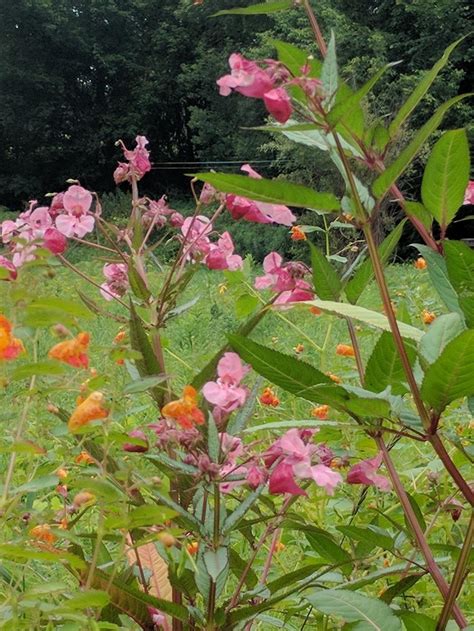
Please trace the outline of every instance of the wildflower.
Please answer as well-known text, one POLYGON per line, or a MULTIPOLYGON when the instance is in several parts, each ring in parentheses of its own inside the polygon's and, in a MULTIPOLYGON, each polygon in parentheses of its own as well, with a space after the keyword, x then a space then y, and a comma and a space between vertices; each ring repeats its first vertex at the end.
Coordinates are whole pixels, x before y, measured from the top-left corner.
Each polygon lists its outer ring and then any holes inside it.
POLYGON ((132 442, 128 442, 124 443, 123 447, 124 451, 131 452, 140 453, 144 453, 148 451, 149 445, 146 436, 143 431, 139 430, 132 430, 128 435, 132 442))
MULTIPOLYGON (((226 206, 235 220, 242 219, 248 221, 259 223, 275 223, 289 226, 295 221, 295 217, 289 208, 283 205, 260 202, 253 201, 244 197, 228 194, 225 198, 226 206)), ((245 172, 251 177, 255 179, 261 179, 262 176, 255 171, 249 164, 245 164, 240 169, 245 172)))
POLYGON ((201 260, 209 254, 211 250, 211 243, 209 236, 213 229, 212 224, 207 216, 201 215, 193 217, 187 217, 184 221, 181 227, 182 237, 186 245, 187 256, 188 260, 201 260))
POLYGON ((462 512, 464 508, 463 504, 455 498, 449 498, 442 503, 442 507, 450 514, 453 521, 458 521, 461 516, 462 512))
POLYGON ((321 406, 314 407, 311 411, 311 416, 318 419, 322 420, 326 420, 328 418, 329 406, 327 405, 319 405, 321 406))
POLYGON ((0 280, 10 281, 14 281, 17 277, 17 269, 15 265, 11 261, 5 257, 0 255, 0 280))
POLYGON ((95 503, 97 497, 93 493, 86 491, 81 491, 74 496, 73 501, 73 506, 76 510, 83 506, 88 505, 95 503))
POLYGON ((261 468, 254 465, 251 465, 247 470, 247 474, 246 479, 247 483, 251 489, 255 490, 257 488, 262 484, 266 482, 267 476, 266 471, 261 468))
POLYGON ((173 547, 176 543, 176 539, 175 538, 171 533, 164 531, 165 532, 160 532, 157 537, 160 542, 166 547, 169 548, 173 547))
POLYGON ((264 103, 267 110, 273 118, 282 124, 286 123, 292 115, 293 109, 289 95, 283 87, 278 87, 265 93, 263 96, 264 103))
POLYGON ((322 311, 317 307, 315 306, 311 306, 309 310, 312 314, 317 316, 320 315, 321 315, 322 311))
POLYGON ((294 241, 307 240, 307 238, 305 232, 298 226, 293 226, 290 231, 291 235, 291 239, 294 241))
POLYGON ((63 196, 62 201, 65 212, 57 216, 55 221, 57 230, 67 237, 77 237, 82 238, 94 229, 95 219, 93 215, 89 212, 93 198, 91 193, 79 185, 71 185, 63 196))
POLYGON ((32 528, 29 533, 32 538, 40 542, 50 545, 54 543, 57 538, 55 534, 51 531, 51 527, 47 524, 41 524, 32 528))
POLYGON ((250 370, 248 366, 243 364, 237 353, 228 352, 223 355, 218 364, 217 369, 217 373, 218 377, 216 381, 207 382, 202 389, 203 394, 207 401, 216 406, 213 411, 216 420, 221 420, 234 410, 244 405, 248 395, 248 389, 241 385, 241 381, 250 370))
POLYGON ((382 491, 389 491, 391 487, 390 481, 386 477, 376 474, 382 462, 382 453, 380 452, 376 457, 359 462, 350 469, 347 475, 347 482, 350 484, 354 484, 373 485, 382 491))
POLYGON ((109 412, 105 407, 105 396, 100 392, 94 390, 86 399, 79 403, 69 420, 68 424, 68 428, 72 433, 94 420, 104 419, 108 417, 109 412))
POLYGON ((113 343, 118 345, 125 341, 125 340, 127 336, 127 332, 122 330, 118 332, 113 341, 113 343))
POLYGON ((192 386, 188 385, 183 388, 183 397, 177 400, 167 403, 161 410, 163 416, 174 420, 184 429, 192 429, 196 424, 199 425, 203 424, 205 420, 203 412, 198 408, 197 401, 197 392, 192 386))
POLYGON ((67 248, 67 240, 64 234, 55 228, 49 228, 45 230, 43 237, 43 247, 49 250, 53 255, 63 254, 67 248))
POLYGON ((426 269, 427 265, 427 264, 426 260, 422 257, 419 257, 414 263, 415 268, 419 270, 421 270, 426 269))
POLYGON ((466 189, 464 198, 463 205, 474 205, 474 181, 470 180, 466 189))
POLYGON ((217 201, 219 197, 219 193, 210 183, 206 182, 203 187, 201 191, 199 199, 200 203, 204 205, 208 205, 215 201, 217 201))
POLYGON ((354 357, 355 353, 354 349, 351 345, 339 344, 338 344, 336 348, 336 354, 343 356, 350 357, 354 357))
POLYGON ((284 544, 280 541, 278 541, 275 546, 275 552, 277 553, 281 552, 286 548, 285 544, 284 544))
POLYGON ((342 378, 332 373, 329 372, 325 374, 335 383, 338 384, 342 383, 342 378))
POLYGON ((218 285, 218 291, 219 295, 224 295, 228 289, 228 286, 224 283, 222 283, 218 285))
POLYGON ((89 363, 89 359, 87 354, 90 340, 89 334, 85 332, 81 332, 73 339, 60 342, 51 348, 48 354, 49 358, 58 360, 78 368, 87 368, 89 363))
POLYGON ((159 610, 151 606, 146 606, 151 619, 154 628, 165 628, 166 622, 166 616, 159 610))
POLYGON ((59 479, 64 481, 68 476, 68 472, 67 469, 63 468, 58 468, 55 472, 59 479))
POLYGON ((149 158, 149 152, 145 147, 150 143, 145 136, 139 136, 135 137, 136 147, 132 150, 128 150, 122 141, 117 142, 122 146, 124 156, 129 163, 119 162, 114 174, 114 179, 116 184, 126 181, 139 180, 148 172, 151 170, 151 164, 149 158))
POLYGON ((95 460, 93 459, 87 451, 81 451, 79 455, 74 460, 76 464, 95 464, 95 460))
POLYGON ((190 543, 185 547, 190 555, 196 555, 198 551, 199 547, 199 545, 197 541, 194 541, 190 543))
POLYGON ((275 407, 279 407, 280 401, 273 391, 270 387, 266 387, 263 392, 259 399, 262 404, 268 406, 275 407))
POLYGON ((294 353, 301 354, 304 350, 304 345, 300 343, 296 345, 293 350, 296 352, 294 353))
POLYGON ((427 325, 431 324, 436 318, 435 314, 425 309, 425 310, 422 311, 421 317, 424 324, 427 325))
POLYGON ((275 301, 276 306, 288 303, 309 300, 313 299, 313 292, 309 283, 303 279, 308 270, 303 264, 297 262, 284 264, 281 255, 276 252, 271 252, 265 258, 263 264, 265 275, 256 278, 254 285, 257 290, 268 289, 280 293, 278 297, 275 301))
POLYGON ((224 232, 219 238, 216 244, 211 244, 209 252, 203 261, 210 270, 223 270, 227 269, 231 271, 242 269, 243 263, 242 257, 234 253, 234 245, 231 236, 228 232, 224 232))
POLYGON ((7 318, 0 314, 0 362, 3 360, 12 360, 16 358, 25 351, 23 344, 21 340, 13 336, 12 331, 12 326, 7 318))
POLYGON ((105 300, 110 301, 114 298, 118 298, 124 295, 127 291, 129 287, 128 274, 128 266, 124 263, 113 263, 109 264, 105 264, 103 268, 103 273, 106 279, 106 281, 101 286, 100 292, 105 300))
POLYGON ((219 91, 222 96, 229 96, 233 90, 245 96, 252 98, 263 98, 266 93, 272 90, 274 86, 271 77, 254 62, 247 59, 239 54, 233 53, 229 58, 229 65, 231 70, 231 74, 225 75, 218 80, 219 91))

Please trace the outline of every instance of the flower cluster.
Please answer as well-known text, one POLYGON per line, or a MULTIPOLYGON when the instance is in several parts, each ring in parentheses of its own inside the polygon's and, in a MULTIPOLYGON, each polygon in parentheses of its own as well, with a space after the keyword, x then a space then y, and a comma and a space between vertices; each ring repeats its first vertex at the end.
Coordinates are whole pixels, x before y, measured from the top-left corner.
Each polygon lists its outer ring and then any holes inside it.
POLYGON ((106 281, 102 283, 100 292, 104 299, 109 301, 122 296, 126 293, 129 287, 128 272, 128 266, 124 263, 109 263, 111 264, 104 264, 103 271, 106 281))
POLYGON ((263 264, 265 275, 255 278, 255 288, 259 290, 269 289, 280 294, 275 301, 276 306, 294 302, 311 300, 315 297, 311 285, 304 278, 309 271, 307 267, 303 264, 298 262, 289 262, 284 265, 281 255, 276 252, 272 252, 265 257, 263 264))
POLYGON ((131 182, 140 180, 145 174, 151 170, 151 164, 149 158, 149 151, 145 148, 149 143, 148 139, 144 136, 138 135, 135 140, 137 144, 133 150, 128 150, 122 141, 118 141, 123 150, 124 156, 127 162, 119 162, 117 167, 114 172, 114 178, 116 185, 126 181, 131 182))
POLYGON ((242 363, 240 357, 235 353, 229 352, 224 354, 217 366, 217 380, 206 383, 203 388, 203 394, 207 401, 215 406, 213 410, 213 415, 217 422, 221 422, 225 420, 231 412, 244 405, 248 395, 248 389, 241 385, 242 380, 249 371, 251 369, 242 363))
POLYGON ((234 245, 230 234, 226 232, 219 236, 217 242, 211 242, 210 236, 213 231, 213 226, 210 220, 205 215, 200 215, 193 217, 189 217, 185 219, 181 227, 182 238, 184 245, 185 259, 203 262, 210 270, 221 270, 228 269, 232 272, 242 268, 243 264, 242 258, 238 255, 234 253, 234 245))

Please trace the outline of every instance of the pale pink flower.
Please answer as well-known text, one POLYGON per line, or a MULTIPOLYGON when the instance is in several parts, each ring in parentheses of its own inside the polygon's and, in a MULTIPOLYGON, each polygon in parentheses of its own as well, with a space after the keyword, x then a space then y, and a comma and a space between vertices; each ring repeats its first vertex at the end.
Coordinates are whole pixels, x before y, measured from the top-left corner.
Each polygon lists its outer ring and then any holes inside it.
POLYGON ((0 224, 1 230, 1 235, 3 243, 9 243, 14 236, 17 231, 19 227, 16 221, 9 220, 5 220, 0 224))
POLYGON ((200 203, 204 205, 208 205, 212 203, 218 199, 220 194, 218 192, 210 183, 206 182, 203 187, 201 191, 199 199, 200 203))
POLYGON ((215 406, 213 413, 220 421, 231 412, 240 407, 244 404, 248 395, 248 389, 239 384, 250 368, 242 363, 240 357, 235 353, 229 352, 224 354, 218 364, 217 371, 218 377, 216 381, 207 382, 202 389, 203 394, 207 401, 215 406))
POLYGON ((464 198, 463 205, 474 205, 474 181, 469 181, 469 182, 465 192, 465 196, 464 198))
POLYGON ((114 263, 110 264, 105 264, 103 268, 103 273, 107 281, 101 285, 101 294, 106 300, 111 301, 114 297, 118 298, 124 295, 127 291, 129 287, 128 274, 128 269, 126 264, 122 263, 114 263))
POLYGON ((89 212, 93 198, 91 193, 79 185, 73 185, 64 193, 62 201, 65 213, 57 215, 55 222, 57 229, 67 237, 77 236, 76 237, 82 238, 94 229, 95 219, 93 215, 89 212))
POLYGON ((145 136, 138 135, 135 140, 136 144, 135 149, 131 150, 126 148, 122 141, 119 141, 123 149, 124 156, 128 160, 128 164, 123 162, 119 162, 117 167, 114 172, 114 179, 117 184, 127 180, 131 181, 132 179, 139 180, 148 172, 151 170, 151 164, 149 158, 149 152, 145 147, 150 143, 145 136))
POLYGON ((0 280, 9 281, 14 281, 17 277, 17 271, 16 267, 10 260, 0 254, 0 280))
POLYGON ((114 180, 117 185, 123 182, 128 180, 130 172, 128 163, 119 162, 115 170, 114 171, 113 176, 114 180))
POLYGON ((245 96, 253 98, 263 98, 264 94, 273 89, 273 82, 269 74, 259 67, 255 62, 248 60, 239 54, 233 53, 229 58, 229 65, 231 70, 231 74, 226 75, 217 80, 219 91, 222 96, 228 96, 234 90, 245 96))
POLYGON ((265 258, 263 264, 265 275, 256 278, 254 284, 255 288, 259 290, 266 289, 270 289, 281 294, 274 303, 281 305, 293 302, 312 300, 314 295, 311 285, 302 278, 308 272, 304 265, 300 263, 290 263, 284 264, 281 255, 276 252, 271 252, 265 258))
POLYGON ((247 470, 247 474, 246 479, 247 483, 251 489, 255 489, 266 482, 268 476, 266 471, 260 467, 258 467, 255 465, 251 465, 247 470))
POLYGON ((352 467, 347 474, 347 482, 350 484, 354 484, 373 485, 382 491, 389 491, 391 488, 391 482, 384 476, 378 475, 377 472, 382 462, 383 457, 381 451, 374 458, 361 461, 352 467))
POLYGON ((228 232, 224 232, 219 238, 216 244, 211 244, 209 253, 204 260, 204 262, 209 269, 221 270, 228 269, 232 272, 243 268, 243 261, 241 256, 234 254, 234 245, 231 236, 228 232))
POLYGON ((276 88, 264 94, 263 99, 267 110, 278 122, 283 124, 287 122, 291 116, 293 109, 290 98, 285 89, 280 87, 281 88, 276 88))
POLYGON ((206 216, 202 215, 194 217, 187 217, 184 221, 181 227, 181 232, 185 241, 185 249, 188 253, 187 258, 201 258, 207 255, 210 251, 211 247, 211 243, 208 236, 213 230, 212 224, 206 216))

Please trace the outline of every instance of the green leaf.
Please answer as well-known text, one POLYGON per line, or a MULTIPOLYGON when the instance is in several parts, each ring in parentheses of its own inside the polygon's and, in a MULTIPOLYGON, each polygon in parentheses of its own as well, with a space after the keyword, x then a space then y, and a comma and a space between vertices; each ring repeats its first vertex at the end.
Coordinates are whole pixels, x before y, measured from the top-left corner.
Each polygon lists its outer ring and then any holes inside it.
POLYGON ((301 75, 301 68, 309 63, 311 69, 309 75, 310 77, 319 77, 322 70, 322 64, 319 60, 315 59, 308 52, 293 45, 280 40, 270 40, 277 52, 279 61, 281 61, 290 71, 296 77, 301 75))
POLYGON ((466 133, 464 129, 446 131, 434 146, 425 168, 421 189, 424 206, 438 222, 443 233, 454 218, 463 201, 466 188, 469 181, 470 165, 469 148, 466 133))
POLYGON ((257 398, 262 386, 262 379, 259 375, 244 405, 232 415, 227 427, 227 432, 231 435, 238 436, 246 427, 255 410, 257 398))
POLYGON ((139 298, 147 302, 151 298, 151 293, 147 286, 145 281, 141 274, 137 271, 137 262, 136 257, 130 257, 128 264, 128 279, 133 293, 139 298))
POLYGON ((338 300, 342 289, 342 285, 338 275, 326 257, 317 247, 310 243, 313 283, 315 291, 319 298, 323 300, 338 300))
MULTIPOLYGON (((243 572, 247 565, 247 563, 234 548, 229 548, 228 552, 229 554, 229 565, 231 570, 238 580, 243 574, 243 572)), ((250 569, 247 573, 245 580, 245 584, 249 589, 253 589, 258 583, 258 578, 254 570, 250 568, 250 569)))
POLYGON ((402 621, 405 627, 406 631, 435 631, 436 627, 436 622, 424 614, 405 611, 403 611, 398 614, 402 621))
POLYGON ((392 550, 395 542, 385 530, 385 533, 380 532, 381 529, 376 528, 369 525, 365 527, 349 526, 338 526, 337 529, 350 539, 361 542, 371 544, 373 547, 377 546, 385 550, 392 550))
POLYGON ((93 608, 104 608, 110 601, 110 596, 105 591, 91 590, 86 590, 86 591, 79 593, 66 601, 64 602, 68 609, 85 609, 90 607, 93 608))
POLYGON ((138 507, 131 512, 128 517, 129 529, 144 527, 145 526, 155 526, 160 525, 176 516, 176 512, 169 508, 161 506, 151 505, 144 505, 138 507))
POLYGON ((401 107, 394 119, 389 126, 389 130, 390 138, 394 138, 400 128, 425 95, 439 73, 447 63, 452 52, 459 43, 464 40, 466 36, 465 35, 447 47, 442 56, 429 71, 427 71, 412 93, 401 107))
POLYGON ((52 552, 41 550, 36 550, 30 547, 25 547, 24 545, 4 544, 0 544, 0 556, 15 560, 37 560, 46 563, 64 563, 69 565, 74 568, 81 569, 85 567, 84 561, 79 557, 71 553, 60 550, 56 550, 52 552))
MULTIPOLYGON (((375 392, 380 392, 384 390, 389 386, 392 386, 392 391, 396 394, 402 394, 408 390, 402 384, 407 380, 400 357, 393 338, 392 334, 388 332, 384 332, 380 337, 367 363, 365 378, 365 387, 375 392)), ((411 346, 405 345, 411 366, 416 358, 416 350, 411 346)))
POLYGON ((222 533, 224 536, 229 534, 233 530, 235 529, 237 525, 243 517, 260 496, 266 485, 262 485, 252 492, 251 492, 225 520, 222 529, 222 533))
POLYGON ((216 463, 219 462, 220 448, 220 442, 218 429, 213 417, 211 413, 208 416, 208 453, 211 461, 216 463))
POLYGON ((25 364, 16 368, 11 375, 11 379, 14 381, 20 380, 34 376, 56 376, 63 375, 68 372, 67 366, 57 361, 50 361, 46 360, 35 363, 25 364))
POLYGON ((254 15, 269 14, 286 10, 293 6, 293 0, 277 0, 279 1, 261 3, 242 8, 237 8, 219 11, 212 15, 211 17, 236 14, 237 15, 254 15))
POLYGON ((331 212, 339 210, 340 204, 336 197, 331 193, 320 193, 301 185, 288 182, 279 179, 275 180, 259 179, 241 175, 214 173, 198 173, 193 175, 196 179, 212 184, 216 189, 225 193, 231 193, 257 201, 311 209, 323 212, 331 212))
POLYGON ((440 125, 447 111, 454 105, 463 99, 473 95, 474 93, 459 95, 452 98, 438 108, 435 113, 418 131, 405 149, 400 153, 396 159, 375 181, 372 187, 372 190, 376 198, 382 198, 411 163, 429 137, 440 125))
POLYGON ((439 413, 451 402, 459 398, 472 396, 474 392, 474 330, 469 330, 458 335, 455 339, 448 343, 439 357, 427 370, 422 384, 421 393, 424 399, 439 413))
POLYGON ((29 308, 41 310, 43 309, 48 310, 48 309, 58 311, 80 318, 90 318, 91 316, 90 311, 80 303, 75 301, 49 296, 36 299, 30 303, 29 308))
MULTIPOLYGON (((374 277, 373 265, 369 257, 359 267, 352 278, 347 284, 345 288, 346 297, 351 303, 355 304, 364 290, 374 277)), ((390 232, 378 248, 379 256, 383 264, 387 262, 397 246, 403 232, 405 220, 398 224, 394 230, 390 232)))
POLYGON ((413 244, 416 248, 425 259, 427 263, 427 269, 432 283, 436 290, 448 309, 463 315, 462 311, 459 304, 457 295, 449 279, 445 260, 439 253, 434 251, 427 246, 419 244, 413 244))
POLYGON ((440 355, 448 343, 462 332, 465 328, 463 320, 459 314, 455 312, 438 316, 420 340, 419 351, 420 355, 428 364, 432 364, 440 355))
POLYGON ((318 610, 328 615, 342 618, 347 622, 363 622, 363 625, 351 626, 351 629, 357 629, 357 631, 401 631, 401 622, 395 616, 389 606, 378 600, 363 595, 359 593, 340 589, 342 590, 319 590, 305 594, 305 598, 318 610))
POLYGON ((380 598, 384 603, 390 604, 393 600, 393 599, 402 594, 404 594, 412 587, 424 576, 421 572, 417 574, 413 574, 406 576, 394 584, 384 591, 380 598))
POLYGON ((460 241, 444 241, 444 248, 447 272, 450 280, 457 294, 460 307, 465 315, 467 324, 470 328, 474 328, 474 251, 466 244, 460 241))
POLYGON ((322 82, 324 91, 327 96, 325 100, 325 104, 326 108, 330 106, 335 96, 338 86, 338 68, 336 54, 336 47, 334 31, 331 31, 331 36, 328 44, 326 56, 324 60, 321 75, 322 82))
POLYGON ((313 527, 309 530, 305 531, 305 535, 312 549, 318 553, 318 555, 332 563, 339 564, 346 564, 340 569, 345 573, 350 574, 352 567, 352 558, 334 539, 328 532, 317 528, 313 527))
POLYGON ((219 575, 227 569, 229 562, 227 548, 222 546, 215 551, 210 549, 205 551, 203 555, 203 559, 210 577, 216 582, 219 575))
MULTIPOLYGON (((426 531, 426 523, 422 512, 419 506, 417 501, 413 495, 406 493, 416 518, 423 532, 426 531)), ((410 525, 405 515, 405 521, 407 528, 410 528, 410 525)))
POLYGON ((433 220, 431 215, 425 207, 421 203, 412 201, 405 201, 406 212, 408 216, 412 216, 416 218, 429 230, 431 230, 432 222, 433 220))
POLYGON ((153 376, 145 377, 141 379, 135 380, 127 384, 123 389, 123 393, 128 395, 143 392, 153 388, 157 385, 167 380, 167 377, 163 375, 155 375, 153 376))
POLYGON ((48 489, 57 486, 59 479, 57 475, 46 475, 34 479, 15 488, 14 491, 16 493, 25 493, 36 492, 48 489))
POLYGON ((243 294, 236 299, 235 306, 236 316, 239 318, 243 318, 249 315, 257 308, 259 304, 259 300, 256 296, 249 294, 243 294))
MULTIPOLYGON (((315 306, 323 311, 346 318, 350 318, 380 329, 387 331, 391 331, 389 322, 385 315, 356 305, 329 301, 313 300, 303 304, 315 306)), ((423 335, 423 331, 401 322, 397 322, 402 337, 419 341, 423 335)))

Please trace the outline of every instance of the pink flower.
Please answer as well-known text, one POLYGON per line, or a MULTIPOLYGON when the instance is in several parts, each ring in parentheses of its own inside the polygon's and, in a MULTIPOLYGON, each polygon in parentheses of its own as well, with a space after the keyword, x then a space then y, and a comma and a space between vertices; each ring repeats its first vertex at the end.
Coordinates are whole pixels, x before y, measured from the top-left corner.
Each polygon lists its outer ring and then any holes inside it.
POLYGON ((123 149, 124 156, 128 160, 128 164, 120 161, 114 173, 114 179, 117 184, 127 180, 131 181, 132 179, 139 180, 148 172, 151 170, 151 164, 149 158, 149 152, 145 147, 150 143, 145 136, 136 136, 136 147, 132 150, 128 150, 125 146, 122 141, 119 141, 123 149))
POLYGON ((199 199, 200 203, 204 205, 208 205, 212 203, 218 199, 219 195, 218 191, 213 187, 210 183, 206 182, 203 187, 201 191, 199 199))
POLYGON ((35 235, 40 236, 39 231, 45 230, 51 226, 53 222, 51 217, 49 213, 49 207, 39 207, 21 214, 20 218, 24 219, 25 223, 29 228, 29 229, 35 233, 35 235))
POLYGON ((244 451, 242 440, 225 432, 219 434, 220 444, 221 451, 226 460, 226 462, 235 465, 237 459, 243 455, 244 451))
POLYGON ((114 181, 117 185, 123 182, 128 180, 129 176, 129 165, 123 162, 119 162, 113 174, 114 181))
POLYGON ((123 296, 127 291, 129 286, 127 265, 123 263, 114 263, 110 264, 105 264, 103 268, 103 273, 107 281, 101 285, 101 294, 106 300, 110 301, 115 297, 117 298, 123 296))
POLYGON ((2 238, 3 243, 8 243, 14 236, 19 227, 16 221, 9 220, 5 220, 0 224, 1 230, 0 234, 2 238))
POLYGON ((17 270, 14 264, 10 260, 0 254, 0 280, 9 281, 14 281, 17 277, 17 270))
POLYGON ((53 197, 49 210, 51 217, 55 217, 61 212, 64 210, 63 200, 64 196, 64 193, 58 193, 53 197))
POLYGON ((294 471, 292 465, 282 462, 275 467, 270 476, 269 483, 269 490, 270 494, 278 494, 287 493, 293 495, 307 495, 305 491, 296 484, 294 471))
POLYGON ((207 255, 210 251, 211 247, 211 243, 208 236, 212 231, 213 227, 210 221, 206 216, 200 215, 194 217, 187 217, 184 221, 181 227, 181 232, 186 243, 185 249, 188 253, 187 258, 192 259, 201 258, 207 255))
POLYGON ((163 627, 164 629, 166 622, 166 616, 159 610, 153 607, 149 606, 147 607, 152 622, 155 627, 163 627))
POLYGON ((246 479, 247 483, 251 489, 255 489, 266 482, 267 476, 266 471, 259 467, 253 465, 248 468, 247 473, 246 479))
POLYGON ((217 371, 218 377, 216 381, 207 382, 202 389, 203 394, 207 401, 215 406, 214 414, 220 420, 236 409, 244 404, 248 395, 248 389, 239 384, 250 368, 243 365, 239 356, 235 353, 229 352, 224 354, 218 364, 217 371))
POLYGON ((65 236, 55 228, 49 228, 44 232, 43 243, 43 247, 49 250, 55 255, 64 253, 67 247, 67 240, 65 236))
POLYGON ((378 475, 377 472, 382 462, 382 454, 380 451, 377 456, 371 459, 363 460, 352 467, 347 474, 347 482, 350 484, 354 484, 373 485, 382 491, 389 491, 391 488, 391 482, 384 476, 378 475))
POLYGON ((253 98, 263 98, 264 94, 273 89, 273 82, 270 76, 254 62, 248 60, 241 55, 234 53, 229 57, 229 65, 232 73, 220 78, 217 82, 219 87, 219 91, 222 96, 228 96, 234 90, 245 96, 253 98))
POLYGON ((135 441, 129 443, 129 442, 124 443, 123 447, 124 451, 135 453, 143 453, 147 452, 149 447, 147 438, 144 432, 140 430, 133 430, 127 435, 135 441))
POLYGON ((211 244, 209 253, 204 260, 204 262, 209 269, 221 270, 228 269, 231 271, 235 271, 243 268, 243 259, 238 255, 234 254, 234 245, 231 236, 228 232, 224 232, 218 240, 217 244, 211 244))
POLYGON ((59 214, 56 218, 56 227, 61 233, 67 237, 75 236, 82 238, 94 229, 95 221, 94 216, 89 213, 93 198, 91 193, 79 185, 72 185, 64 194, 62 200, 65 212, 64 214, 59 214))
POLYGON ((474 205, 474 181, 469 181, 469 182, 465 192, 465 196, 464 198, 463 205, 474 205))
POLYGON ((281 255, 276 252, 271 252, 265 258, 263 264, 265 275, 256 278, 254 285, 257 290, 268 289, 281 293, 274 303, 280 305, 294 302, 311 300, 314 295, 310 284, 303 279, 307 271, 304 265, 300 263, 288 263, 284 265, 281 255))
POLYGON ((291 116, 293 109, 289 95, 284 88, 276 88, 264 94, 263 99, 267 110, 278 122, 283 124, 286 123, 291 116))
MULTIPOLYGON (((246 198, 228 194, 226 197, 226 206, 234 219, 242 219, 249 221, 260 223, 276 223, 289 226, 297 219, 288 207, 283 205, 252 201, 246 198)), ((253 169, 249 164, 245 164, 240 169, 245 172, 251 177, 255 179, 262 179, 262 176, 253 169)))

